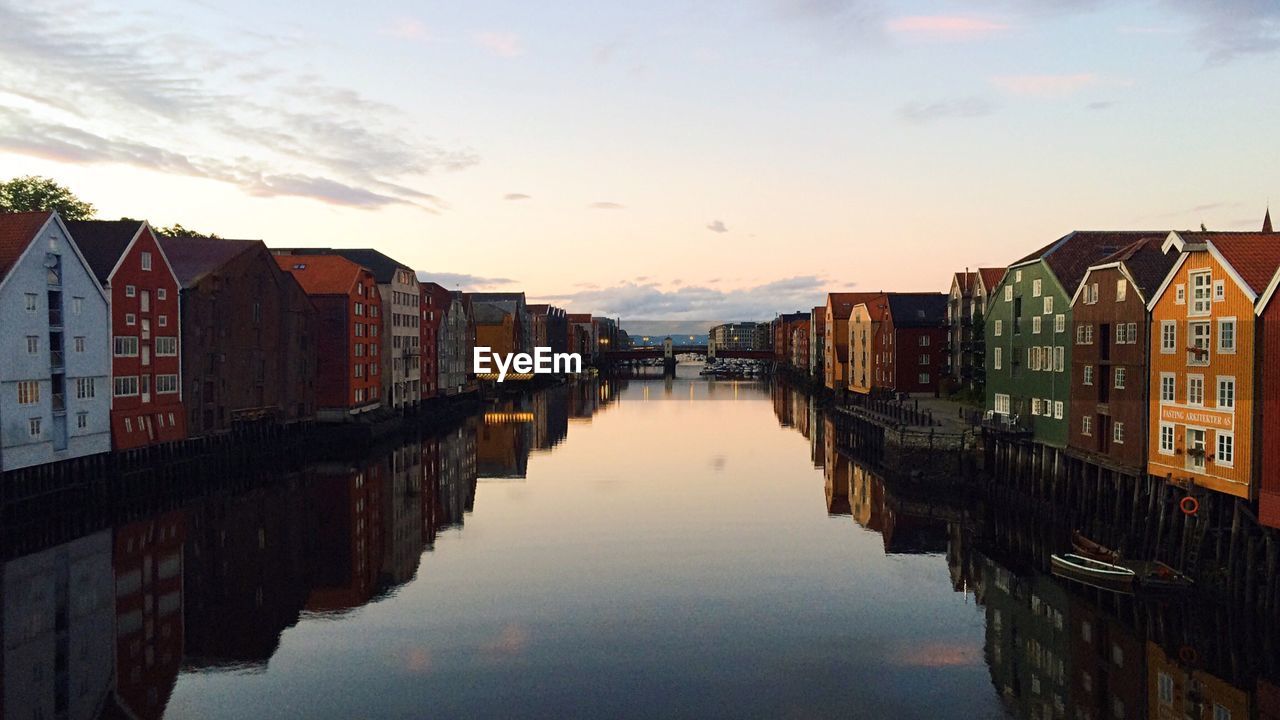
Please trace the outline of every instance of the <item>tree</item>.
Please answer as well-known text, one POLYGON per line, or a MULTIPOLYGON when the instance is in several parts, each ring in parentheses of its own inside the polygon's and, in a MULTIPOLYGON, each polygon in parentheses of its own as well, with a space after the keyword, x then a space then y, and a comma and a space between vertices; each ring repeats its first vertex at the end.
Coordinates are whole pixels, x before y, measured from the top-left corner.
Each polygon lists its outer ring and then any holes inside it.
POLYGON ((178 223, 169 226, 159 227, 155 229, 159 234, 171 237, 188 237, 216 239, 220 236, 212 233, 204 233, 194 230, 186 228, 178 223))
POLYGON ((80 199, 69 189, 49 178, 37 176, 22 176, 0 183, 0 212, 24 212, 57 210, 65 220, 81 220, 92 219, 96 212, 93 205, 80 199))

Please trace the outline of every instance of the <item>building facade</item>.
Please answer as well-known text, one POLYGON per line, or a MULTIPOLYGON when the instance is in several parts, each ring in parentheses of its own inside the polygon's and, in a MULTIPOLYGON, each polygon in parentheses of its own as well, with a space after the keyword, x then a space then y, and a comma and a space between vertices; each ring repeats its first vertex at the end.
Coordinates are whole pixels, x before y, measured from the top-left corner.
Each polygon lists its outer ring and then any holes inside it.
POLYGON ((1010 265, 989 304, 984 326, 986 353, 986 409, 1004 424, 1030 433, 1037 442, 1055 448, 1066 448, 1068 437, 1071 353, 1070 299, 1088 267, 1130 244, 1156 233, 1075 231, 1010 265))
POLYGON ((106 452, 111 449, 110 422, 111 376, 109 300, 60 217, 52 212, 0 214, 0 315, 0 329, 6 339, 0 350, 0 470, 5 471, 106 452))
POLYGON ((948 340, 949 350, 946 372, 957 385, 973 390, 981 390, 985 380, 985 340, 983 319, 992 292, 1002 278, 1006 268, 981 268, 975 271, 964 271, 953 275, 947 308, 948 340))
POLYGON ((818 306, 811 309, 809 324, 809 363, 807 368, 809 376, 816 379, 825 379, 825 326, 826 310, 825 306, 818 306))
POLYGON ((515 328, 515 320, 512 314, 501 307, 483 302, 474 302, 473 307, 473 316, 475 324, 475 347, 487 347, 493 355, 504 355, 521 352, 515 328))
POLYGON ((849 358, 848 388, 852 392, 863 395, 869 395, 875 387, 886 387, 882 360, 886 341, 883 336, 884 320, 888 310, 888 303, 883 295, 858 304, 853 307, 848 324, 849 336, 847 343, 849 358))
POLYGON ((316 349, 314 343, 315 309, 306 294, 290 274, 282 270, 261 240, 159 237, 160 243, 181 285, 180 346, 185 387, 183 399, 188 415, 188 434, 194 437, 232 429, 238 425, 257 423, 286 423, 314 418, 316 403, 316 349))
POLYGON ((113 448, 123 450, 185 439, 187 419, 182 399, 183 387, 180 348, 180 286, 162 248, 147 222, 123 221, 80 221, 66 223, 86 259, 110 299, 112 363, 111 431, 113 448))
POLYGON ((1180 253, 1179 260, 1149 303, 1151 314, 1150 365, 1151 406, 1149 423, 1148 472, 1152 475, 1251 500, 1256 490, 1258 458, 1261 449, 1258 407, 1254 402, 1259 370, 1255 356, 1259 342, 1254 321, 1255 305, 1280 265, 1280 235, 1273 233, 1186 233, 1170 232, 1163 249, 1180 253))
POLYGON ((512 316, 512 323, 516 341, 516 352, 533 353, 533 342, 532 325, 524 292, 514 293, 470 293, 473 303, 484 303, 497 306, 512 316))
POLYGON ((947 299, 943 293, 890 293, 885 296, 889 307, 885 327, 888 343, 885 354, 889 365, 883 369, 892 390, 899 393, 937 393, 947 365, 946 343, 947 339, 946 312, 947 299))
POLYGON ((1149 319, 1146 303, 1168 274, 1178 255, 1162 251, 1163 235, 1155 235, 1139 241, 1088 269, 1072 298, 1071 400, 1069 405, 1068 450, 1093 462, 1132 473, 1144 472, 1147 443, 1149 319))
POLYGON ((824 311, 823 361, 825 385, 832 390, 842 390, 847 387, 849 371, 848 322, 854 306, 871 300, 882 293, 860 292, 858 293, 829 293, 824 311))
POLYGON ((379 283, 369 270, 339 255, 308 255, 286 256, 277 255, 275 259, 280 268, 290 274, 307 295, 315 309, 314 339, 316 350, 316 418, 323 421, 344 421, 382 406, 384 384, 380 376, 384 368, 380 355, 385 345, 381 336, 384 314, 376 311, 382 303, 379 283))

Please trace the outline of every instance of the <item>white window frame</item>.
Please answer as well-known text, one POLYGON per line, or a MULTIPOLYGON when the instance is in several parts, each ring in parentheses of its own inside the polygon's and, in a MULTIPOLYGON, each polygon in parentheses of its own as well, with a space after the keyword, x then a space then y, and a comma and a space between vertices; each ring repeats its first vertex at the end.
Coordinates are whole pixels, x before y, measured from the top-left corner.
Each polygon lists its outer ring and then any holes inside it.
POLYGON ((1234 467, 1234 432, 1231 431, 1215 430, 1214 455, 1215 464, 1221 467, 1234 467), (1224 460, 1222 451, 1224 439, 1229 447, 1230 458, 1224 460))
POLYGON ((1177 322, 1174 320, 1161 320, 1161 341, 1160 350, 1161 354, 1177 354, 1177 322))
POLYGON ((1226 409, 1234 410, 1238 400, 1236 378, 1233 376, 1217 376, 1216 381, 1215 407, 1221 410, 1226 409), (1229 383, 1231 402, 1227 405, 1222 404, 1224 385, 1229 383))
POLYGON ((1159 427, 1158 452, 1162 455, 1174 455, 1176 451, 1176 428, 1172 423, 1160 422, 1159 427))
POLYGON ((1217 351, 1222 354, 1234 354, 1238 345, 1238 331, 1239 325, 1235 317, 1222 317, 1217 319, 1217 337, 1216 339, 1217 351), (1227 326, 1231 328, 1231 344, 1229 347, 1223 344, 1224 334, 1224 330, 1227 326))
POLYGON ((1176 402, 1176 389, 1177 385, 1175 373, 1166 372, 1162 372, 1160 376, 1160 402, 1165 402, 1172 403, 1176 402))
POLYGON ((1186 405, 1190 407, 1204 407, 1204 375, 1200 374, 1187 374, 1186 405), (1199 401, 1195 401, 1195 396, 1192 391, 1194 386, 1199 388, 1199 401))

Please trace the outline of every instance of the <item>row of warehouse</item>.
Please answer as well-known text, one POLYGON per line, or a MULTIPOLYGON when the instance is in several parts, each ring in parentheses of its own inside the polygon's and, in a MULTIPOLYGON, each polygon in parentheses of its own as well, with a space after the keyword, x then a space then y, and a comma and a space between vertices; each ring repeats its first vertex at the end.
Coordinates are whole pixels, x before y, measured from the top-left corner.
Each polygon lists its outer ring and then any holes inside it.
POLYGON ((449 289, 375 249, 269 248, 260 240, 160 236, 144 221, 64 221, 56 212, 0 213, 0 471, 225 432, 247 423, 346 422, 430 408, 430 401, 476 390, 470 354, 476 344, 509 354, 544 345, 558 352, 578 352, 590 363, 600 346, 618 342, 618 324, 612 319, 566 313, 558 307, 526 303, 524 293, 469 293, 449 289))
POLYGON ((830 293, 825 306, 774 321, 777 360, 820 378, 835 393, 968 391, 983 400, 988 426, 1118 472, 1161 478, 1185 488, 1195 487, 1256 502, 1260 521, 1280 528, 1280 380, 1265 368, 1280 366, 1280 301, 1272 301, 1280 281, 1280 233, 1273 232, 1268 213, 1259 232, 1075 231, 1003 268, 983 268, 954 274, 949 293, 830 293))

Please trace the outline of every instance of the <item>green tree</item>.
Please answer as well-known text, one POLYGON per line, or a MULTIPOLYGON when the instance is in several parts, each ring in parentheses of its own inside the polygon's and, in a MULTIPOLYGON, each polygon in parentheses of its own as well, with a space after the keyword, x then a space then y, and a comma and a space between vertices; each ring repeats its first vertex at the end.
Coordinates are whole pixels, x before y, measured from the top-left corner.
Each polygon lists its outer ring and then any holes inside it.
POLYGON ((57 210, 65 220, 79 220, 92 219, 96 212, 93 205, 80 199, 69 189, 50 178, 35 176, 22 176, 0 183, 0 212, 25 212, 57 210))
POLYGON ((173 237, 189 237, 217 239, 219 236, 212 233, 204 233, 194 230, 186 228, 178 223, 169 226, 157 227, 156 232, 162 235, 173 237))

